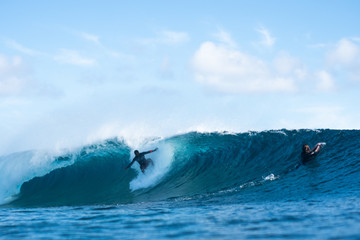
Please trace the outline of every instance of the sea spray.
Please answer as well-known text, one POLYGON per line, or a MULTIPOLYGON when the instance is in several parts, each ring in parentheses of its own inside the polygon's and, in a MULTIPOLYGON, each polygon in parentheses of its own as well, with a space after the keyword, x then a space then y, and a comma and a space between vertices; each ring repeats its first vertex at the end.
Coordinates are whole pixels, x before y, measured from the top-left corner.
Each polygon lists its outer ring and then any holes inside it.
POLYGON ((31 179, 37 176, 41 176, 56 168, 62 167, 73 163, 73 159, 67 157, 67 161, 58 161, 57 155, 59 154, 65 156, 64 152, 60 154, 59 152, 39 151, 27 151, 15 153, 5 156, 0 157, 0 204, 8 202, 15 198, 20 189, 22 183, 31 179))
POLYGON ((165 143, 159 145, 159 149, 157 151, 147 155, 145 155, 145 158, 150 158, 154 161, 154 166, 150 166, 146 169, 144 174, 140 171, 140 167, 136 163, 134 168, 138 171, 138 176, 130 182, 130 189, 133 191, 143 188, 148 188, 148 187, 156 185, 159 181, 168 171, 173 160, 174 148, 169 144, 163 144, 165 143))

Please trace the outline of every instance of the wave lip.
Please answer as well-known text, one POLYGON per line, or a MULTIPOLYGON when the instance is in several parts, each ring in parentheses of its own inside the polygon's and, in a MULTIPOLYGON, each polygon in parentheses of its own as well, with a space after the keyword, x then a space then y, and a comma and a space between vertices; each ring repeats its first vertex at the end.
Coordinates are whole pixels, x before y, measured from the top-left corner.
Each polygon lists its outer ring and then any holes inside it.
POLYGON ((219 196, 230 196, 240 201, 298 200, 315 197, 341 196, 359 194, 360 190, 356 179, 360 179, 359 147, 354 140, 359 138, 360 130, 276 130, 270 131, 232 134, 222 133, 202 133, 192 132, 146 143, 140 148, 149 149, 156 145, 160 150, 149 155, 155 162, 155 168, 143 175, 135 163, 127 172, 123 170, 132 158, 132 149, 119 139, 110 139, 100 143, 86 146, 76 152, 59 156, 51 163, 57 167, 48 168, 48 172, 26 180, 22 184, 17 198, 9 204, 13 206, 51 206, 105 204, 122 204, 138 202, 155 201, 177 198, 187 199, 192 196, 208 196, 215 193, 219 196), (304 143, 314 145, 318 142, 327 142, 326 146, 318 157, 307 165, 298 167, 301 147, 304 143))

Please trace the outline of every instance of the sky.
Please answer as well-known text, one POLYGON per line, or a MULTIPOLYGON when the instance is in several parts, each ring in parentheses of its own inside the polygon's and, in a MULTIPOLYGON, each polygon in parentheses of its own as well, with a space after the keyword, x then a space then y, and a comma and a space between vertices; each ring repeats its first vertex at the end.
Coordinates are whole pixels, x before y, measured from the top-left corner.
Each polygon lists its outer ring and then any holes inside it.
POLYGON ((164 137, 191 131, 219 131, 240 132, 276 129, 301 129, 306 128, 360 129, 360 1, 281 1, 277 0, 225 1, 111 1, 81 1, 0 1, 0 155, 29 149, 62 148, 85 144, 115 136, 123 137, 129 141, 155 136, 164 137))

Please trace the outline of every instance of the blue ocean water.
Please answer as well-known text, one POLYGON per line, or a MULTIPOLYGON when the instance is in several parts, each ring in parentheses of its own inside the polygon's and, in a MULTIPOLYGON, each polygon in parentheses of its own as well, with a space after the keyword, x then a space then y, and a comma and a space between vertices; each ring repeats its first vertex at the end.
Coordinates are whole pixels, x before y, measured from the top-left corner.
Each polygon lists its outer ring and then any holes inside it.
POLYGON ((136 163, 128 171, 123 170, 133 157, 133 149, 127 145, 125 140, 116 138, 61 152, 33 151, 15 153, 0 157, 0 236, 7 239, 16 238, 86 239, 90 238, 113 239, 318 239, 360 239, 360 130, 274 130, 259 132, 235 133, 202 133, 192 132, 167 138, 148 139, 138 147, 141 152, 157 147, 159 151, 146 155, 154 160, 155 166, 143 175, 136 163), (327 143, 318 156, 304 166, 300 164, 301 146, 306 143, 313 147, 318 141, 327 143))

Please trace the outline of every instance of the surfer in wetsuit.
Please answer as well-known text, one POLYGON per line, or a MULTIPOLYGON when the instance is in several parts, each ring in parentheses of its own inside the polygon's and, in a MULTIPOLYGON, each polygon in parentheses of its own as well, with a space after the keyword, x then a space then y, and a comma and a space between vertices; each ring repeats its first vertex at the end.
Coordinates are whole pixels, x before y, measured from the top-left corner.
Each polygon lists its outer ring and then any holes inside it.
POLYGON ((136 161, 140 164, 140 168, 143 173, 144 173, 146 168, 151 164, 152 165, 154 165, 153 160, 149 158, 150 159, 145 159, 145 154, 151 153, 158 150, 158 148, 154 148, 156 149, 145 152, 141 152, 140 154, 138 150, 135 150, 134 152, 135 156, 132 161, 125 169, 126 170, 131 167, 134 162, 136 161))
POLYGON ((314 148, 310 150, 310 149, 309 145, 305 144, 304 144, 302 148, 301 159, 302 163, 304 164, 314 158, 319 152, 321 148, 322 144, 320 143, 318 143, 314 148))

